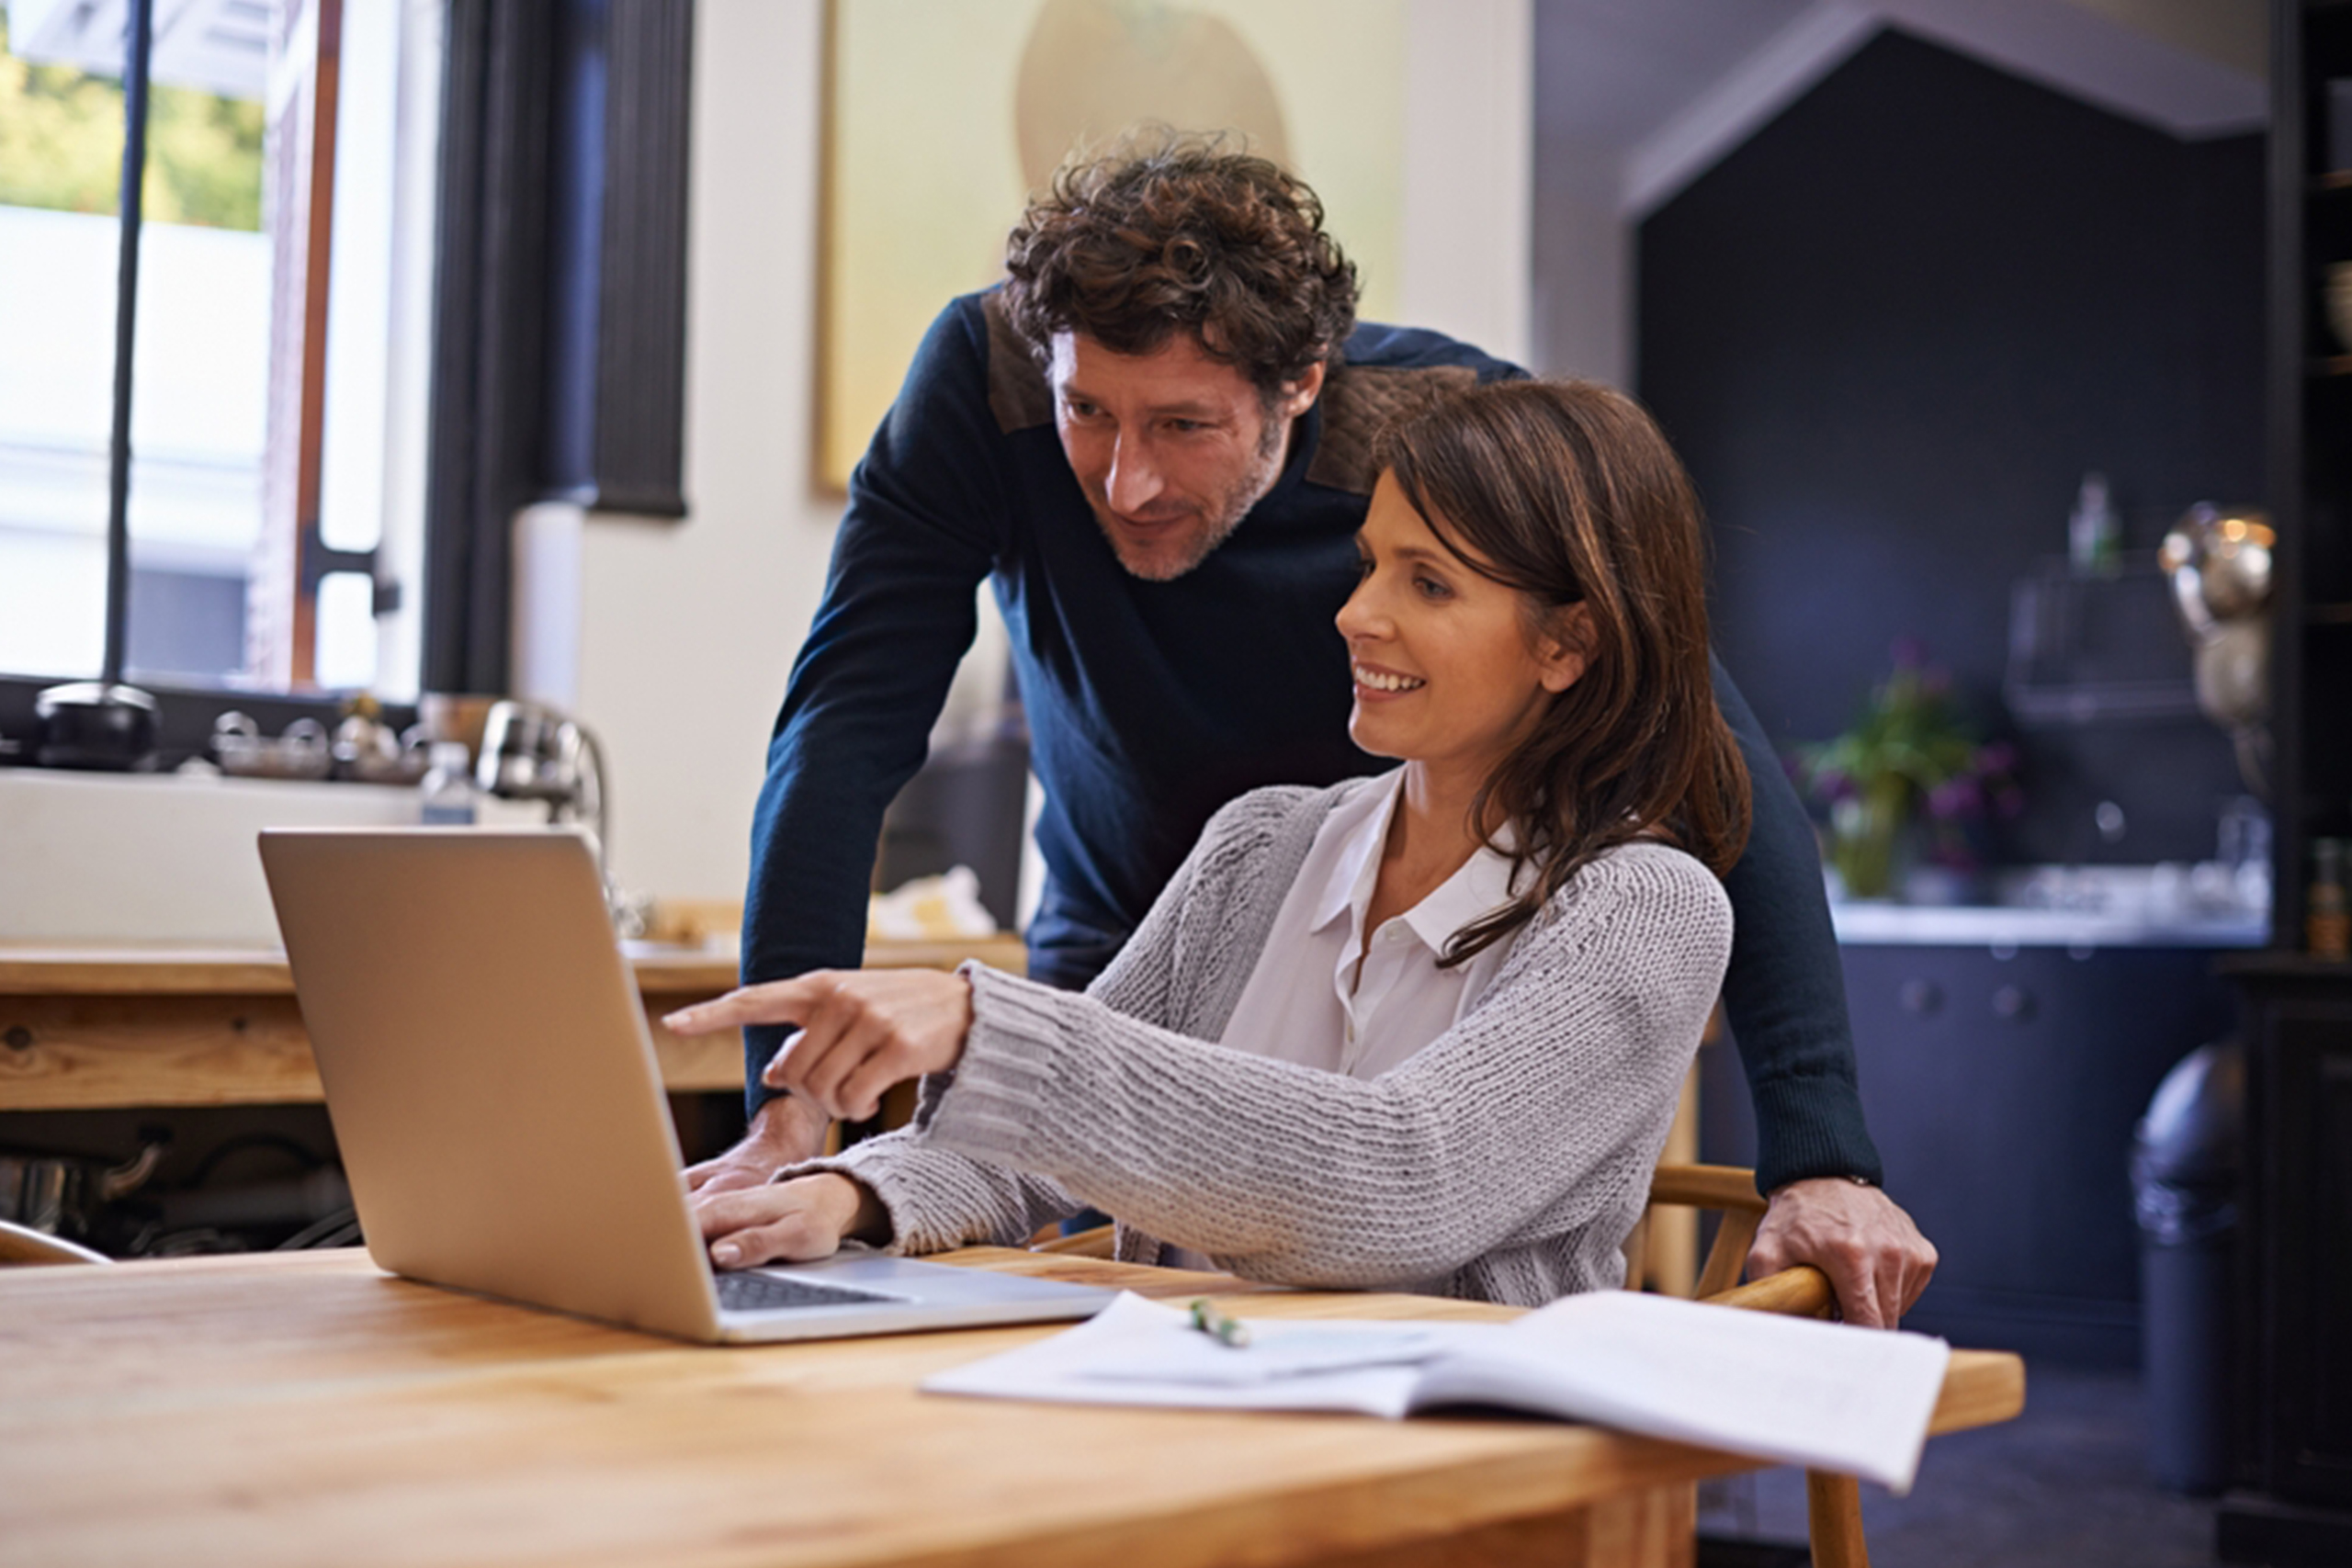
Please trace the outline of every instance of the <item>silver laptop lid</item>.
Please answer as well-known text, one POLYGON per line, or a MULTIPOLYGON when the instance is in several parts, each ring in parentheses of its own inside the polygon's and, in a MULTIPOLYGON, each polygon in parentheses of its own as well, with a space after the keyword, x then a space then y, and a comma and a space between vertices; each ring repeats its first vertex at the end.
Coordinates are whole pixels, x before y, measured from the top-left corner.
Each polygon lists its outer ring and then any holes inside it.
POLYGON ((682 1164, 636 988, 607 922, 598 873, 583 840, 570 831, 458 829, 265 830, 260 850, 366 1242, 379 1264, 406 1276, 704 1340, 718 1332, 707 1265, 682 1194, 682 1164))

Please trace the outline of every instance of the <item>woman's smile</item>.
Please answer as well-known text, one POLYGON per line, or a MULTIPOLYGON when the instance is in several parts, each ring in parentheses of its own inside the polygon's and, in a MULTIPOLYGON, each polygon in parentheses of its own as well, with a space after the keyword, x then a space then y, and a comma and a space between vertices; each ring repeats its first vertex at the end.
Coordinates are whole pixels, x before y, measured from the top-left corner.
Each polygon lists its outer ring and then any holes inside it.
POLYGON ((1358 660, 1351 664, 1359 700, 1378 699, 1405 694, 1427 686, 1427 680, 1358 660))

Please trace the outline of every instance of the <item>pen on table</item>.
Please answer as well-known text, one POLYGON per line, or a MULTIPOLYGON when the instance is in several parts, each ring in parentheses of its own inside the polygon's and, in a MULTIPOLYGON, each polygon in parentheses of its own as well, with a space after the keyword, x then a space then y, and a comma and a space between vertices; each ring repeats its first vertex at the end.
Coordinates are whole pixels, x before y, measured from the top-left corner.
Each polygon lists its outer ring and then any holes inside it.
POLYGON ((1241 1322, 1220 1312, 1207 1299, 1195 1299, 1189 1304, 1191 1326, 1229 1348, 1245 1348, 1250 1342, 1249 1327, 1241 1322))

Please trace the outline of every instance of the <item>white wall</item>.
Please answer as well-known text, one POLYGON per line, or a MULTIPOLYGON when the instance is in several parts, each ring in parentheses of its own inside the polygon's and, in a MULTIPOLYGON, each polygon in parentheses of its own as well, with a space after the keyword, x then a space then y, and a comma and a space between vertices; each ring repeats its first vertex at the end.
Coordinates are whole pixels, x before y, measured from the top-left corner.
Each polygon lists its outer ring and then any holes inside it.
MULTIPOLYGON (((685 488, 692 514, 677 524, 538 506, 518 520, 517 691, 568 706, 601 734, 610 761, 615 869, 631 890, 671 897, 739 897, 747 874, 749 824, 775 709, 820 593, 841 503, 816 491, 811 477, 822 0, 707 0, 697 9, 685 488)), ((0 938, 269 942, 275 934, 252 845, 260 825, 413 820, 412 792, 0 772, 0 938)), ((1527 355, 1532 0, 1412 0, 1404 316, 1523 361, 1527 355)), ((993 624, 960 686, 975 705, 1001 684, 1002 634, 993 624)))
MULTIPOLYGON (((669 897, 739 897, 748 867, 748 829, 769 730, 791 660, 816 605, 840 504, 811 486, 822 6, 816 0, 707 0, 697 9, 686 481, 691 515, 681 525, 592 515, 582 531, 576 712, 604 737, 614 772, 615 868, 630 887, 669 897)), ((1411 0, 1404 316, 1516 358, 1527 355, 1532 0, 1411 0)))
POLYGON ((1409 0, 1408 17, 1402 317, 1407 323, 1442 331, 1522 364, 1530 351, 1529 270, 1534 78, 1532 0, 1409 0))

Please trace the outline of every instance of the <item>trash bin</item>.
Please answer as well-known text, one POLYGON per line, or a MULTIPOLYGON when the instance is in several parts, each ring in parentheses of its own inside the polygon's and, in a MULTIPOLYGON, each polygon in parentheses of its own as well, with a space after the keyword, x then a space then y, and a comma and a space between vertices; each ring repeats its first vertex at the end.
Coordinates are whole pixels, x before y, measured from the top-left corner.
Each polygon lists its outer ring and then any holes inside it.
POLYGON ((2141 1237, 2143 1367, 2148 1410, 2151 1473, 2159 1485, 2196 1495, 2218 1493, 2229 1482, 2227 1380, 2233 1251, 2237 1226, 2244 1074, 2242 1052, 2234 1042, 2221 1042, 2190 1052, 2165 1075, 2137 1127, 2129 1165, 2141 1237))

